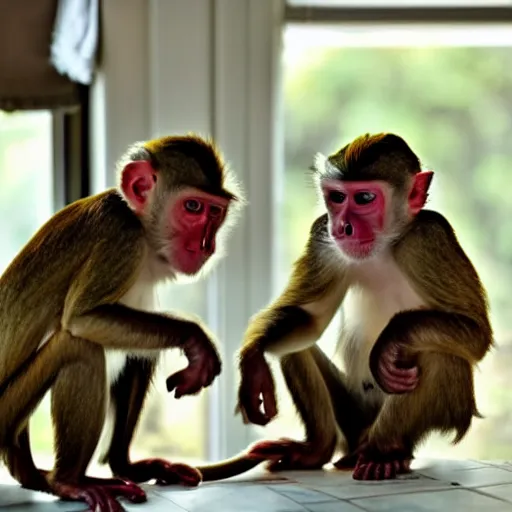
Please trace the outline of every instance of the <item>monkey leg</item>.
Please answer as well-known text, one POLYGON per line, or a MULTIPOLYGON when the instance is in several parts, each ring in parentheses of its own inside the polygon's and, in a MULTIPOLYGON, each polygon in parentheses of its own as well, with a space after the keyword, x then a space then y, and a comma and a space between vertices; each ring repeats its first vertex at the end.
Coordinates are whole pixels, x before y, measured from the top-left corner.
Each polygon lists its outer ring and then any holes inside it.
POLYGON ((170 462, 160 459, 147 459, 136 462, 129 462, 129 450, 133 437, 155 368, 155 362, 151 360, 129 358, 122 374, 112 388, 112 397, 115 404, 115 421, 112 439, 108 453, 104 458, 104 462, 108 462, 114 474, 136 482, 145 482, 156 478, 158 484, 164 485, 181 483, 188 486, 197 486, 201 480, 201 473, 193 467, 183 464, 170 462))
POLYGON ((470 427, 473 416, 478 416, 474 394, 472 367, 468 362, 455 356, 435 353, 424 353, 419 355, 418 364, 421 370, 419 383, 415 390, 408 393, 388 396, 375 422, 368 431, 366 442, 359 457, 353 476, 359 480, 377 480, 394 478, 399 474, 409 472, 415 445, 431 432, 437 429, 445 434, 455 429, 456 433, 454 444, 462 439, 470 427))
POLYGON ((50 492, 51 490, 46 478, 46 473, 38 469, 33 460, 30 448, 28 423, 20 432, 17 437, 16 442, 9 446, 5 455, 5 462, 10 473, 23 487, 33 490, 46 492, 50 492))
POLYGON ((362 405, 361 399, 349 390, 345 382, 345 376, 341 371, 321 350, 317 349, 313 353, 314 358, 329 390, 337 423, 344 437, 342 444, 344 456, 333 464, 339 469, 353 469, 357 461, 361 438, 364 432, 373 422, 377 413, 377 409, 362 405))
POLYGON ((317 346, 305 350, 288 354, 281 359, 281 366, 285 380, 296 408, 303 422, 306 433, 306 442, 300 442, 288 439, 283 439, 276 441, 262 441, 253 445, 249 453, 251 457, 259 457, 272 460, 267 469, 274 470, 318 469, 330 461, 336 447, 338 438, 338 426, 330 389, 338 379, 332 367, 325 362, 326 357, 317 346))
POLYGON ((124 497, 134 503, 146 501, 146 496, 143 490, 131 482, 118 479, 85 478, 85 472, 99 441, 106 416, 106 383, 104 350, 100 346, 69 336, 71 342, 81 344, 82 357, 73 364, 68 365, 60 370, 51 391, 51 407, 55 433, 56 461, 55 466, 48 478, 54 492, 63 499, 85 501, 92 510, 119 511, 123 510, 115 497, 124 497))
MULTIPOLYGON (((78 453, 82 443, 89 451, 92 444, 92 435, 96 443, 103 424, 104 417, 105 383, 105 367, 103 349, 87 341, 72 337, 69 333, 61 331, 54 334, 49 341, 26 362, 0 389, 0 447, 5 458, 12 447, 21 446, 18 457, 29 454, 28 436, 23 432, 30 415, 53 384, 62 398, 52 401, 52 416, 56 425, 57 465, 52 475, 42 470, 41 475, 46 477, 50 490, 60 498, 84 501, 94 510, 123 510, 113 496, 124 496, 133 502, 145 501, 145 492, 130 482, 108 481, 107 492, 96 479, 93 486, 83 481, 84 473, 90 458, 84 455, 85 451, 78 453), (16 443, 21 438, 21 445, 16 443), (74 457, 68 455, 72 452, 74 457)), ((34 470, 33 462, 22 461, 34 470)))

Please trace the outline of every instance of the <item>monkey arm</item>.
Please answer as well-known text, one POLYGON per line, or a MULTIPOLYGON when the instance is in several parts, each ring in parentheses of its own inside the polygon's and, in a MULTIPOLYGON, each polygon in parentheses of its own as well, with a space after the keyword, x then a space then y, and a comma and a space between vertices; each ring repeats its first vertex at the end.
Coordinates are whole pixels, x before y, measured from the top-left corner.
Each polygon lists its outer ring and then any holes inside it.
POLYGON ((112 247, 108 249, 101 243, 94 250, 71 284, 65 301, 62 324, 74 336, 100 344, 106 348, 127 350, 162 349, 180 345, 189 338, 200 334, 201 329, 195 322, 168 315, 142 311, 124 305, 118 302, 134 283, 144 261, 144 246, 142 241, 132 240, 130 257, 124 257, 122 248, 112 247))
POLYGON ((172 347, 182 347, 187 339, 192 337, 201 330, 195 322, 164 314, 146 312, 128 307, 121 304, 104 304, 93 308, 89 311, 71 319, 68 328, 72 335, 100 344, 106 348, 130 351, 143 350, 147 349, 160 350, 172 347))
POLYGON ((382 332, 371 351, 369 362, 371 371, 379 386, 388 393, 399 393, 412 391, 416 386, 415 378, 411 378, 410 371, 417 371, 416 365, 421 366, 422 354, 444 354, 461 358, 474 365, 484 354, 478 354, 476 349, 481 346, 489 346, 490 339, 488 333, 480 329, 474 321, 461 315, 434 310, 412 310, 396 314, 382 332))
POLYGON ((342 263, 333 257, 329 258, 333 250, 328 239, 327 228, 327 215, 317 218, 311 229, 309 239, 303 254, 296 262, 287 287, 274 303, 253 317, 246 332, 241 353, 241 360, 255 352, 259 353, 266 352, 280 356, 305 349, 315 344, 329 324, 344 298, 348 285, 347 280, 343 274, 342 263))
POLYGON ((395 247, 395 255, 399 265, 427 305, 426 310, 400 314, 392 320, 390 327, 398 332, 407 329, 411 332, 428 333, 428 335, 412 335, 409 344, 417 351, 435 351, 455 354, 466 359, 470 362, 476 362, 482 359, 493 343, 493 333, 489 318, 487 296, 475 269, 460 245, 450 224, 440 213, 424 210, 418 214, 409 231, 401 242, 395 247), (448 331, 451 335, 443 338, 443 330, 448 331))
POLYGON ((265 351, 279 356, 300 351, 316 343, 338 309, 345 295, 348 283, 342 262, 332 255, 333 248, 327 234, 327 216, 325 215, 315 221, 312 227, 307 245, 303 254, 295 264, 290 281, 281 296, 269 307, 253 317, 245 335, 244 344, 240 353, 240 366, 241 378, 237 410, 241 411, 244 421, 262 425, 268 423, 277 413, 273 377, 264 356, 265 351), (260 411, 260 395, 262 395, 265 414, 260 411))
POLYGON ((460 246, 450 225, 443 216, 435 212, 423 210, 419 214, 402 240, 395 246, 395 255, 397 262, 426 304, 424 309, 403 311, 395 315, 381 333, 370 354, 370 369, 381 388, 388 392, 399 393, 410 391, 417 385, 418 366, 423 359, 422 354, 431 353, 443 354, 462 358, 472 365, 480 361, 493 344, 493 334, 489 319, 486 293, 473 266, 460 246))

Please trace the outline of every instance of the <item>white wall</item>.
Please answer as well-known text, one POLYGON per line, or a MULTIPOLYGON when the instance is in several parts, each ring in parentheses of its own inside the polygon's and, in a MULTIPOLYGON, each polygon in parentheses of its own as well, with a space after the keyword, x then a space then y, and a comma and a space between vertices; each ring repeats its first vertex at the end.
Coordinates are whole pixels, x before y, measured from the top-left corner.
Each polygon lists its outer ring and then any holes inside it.
POLYGON ((244 448, 250 440, 250 429, 242 425, 240 417, 233 415, 238 379, 234 358, 249 317, 268 302, 271 294, 273 243, 273 200, 275 160, 280 158, 275 141, 279 133, 275 123, 276 93, 278 82, 275 59, 279 54, 282 7, 280 0, 111 0, 103 3, 102 21, 103 33, 101 72, 93 91, 92 135, 93 193, 114 184, 113 165, 129 143, 172 133, 181 133, 191 130, 214 137, 243 184, 249 203, 240 222, 230 237, 227 257, 207 281, 196 285, 207 295, 205 311, 197 311, 217 334, 222 342, 223 373, 211 389, 209 457, 213 459, 229 456, 244 448))

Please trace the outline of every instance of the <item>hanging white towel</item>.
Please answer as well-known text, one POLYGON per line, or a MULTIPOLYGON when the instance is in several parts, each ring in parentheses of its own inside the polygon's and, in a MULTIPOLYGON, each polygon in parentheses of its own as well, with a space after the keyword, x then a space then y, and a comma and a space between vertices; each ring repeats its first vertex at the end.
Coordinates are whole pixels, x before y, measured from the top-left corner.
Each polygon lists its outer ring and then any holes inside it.
POLYGON ((95 59, 99 33, 99 0, 59 0, 54 27, 53 39, 51 49, 51 61, 59 73, 66 75, 74 81, 87 85, 92 82, 95 66, 95 59))

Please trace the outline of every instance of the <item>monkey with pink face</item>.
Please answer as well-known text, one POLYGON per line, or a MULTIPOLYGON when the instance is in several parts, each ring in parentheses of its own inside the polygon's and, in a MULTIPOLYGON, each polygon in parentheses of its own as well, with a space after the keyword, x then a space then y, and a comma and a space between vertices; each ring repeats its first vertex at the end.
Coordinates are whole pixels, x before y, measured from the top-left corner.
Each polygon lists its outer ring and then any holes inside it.
POLYGON ((199 322, 181 316, 155 312, 155 286, 180 275, 200 275, 211 263, 217 249, 217 242, 242 200, 214 144, 197 136, 172 136, 133 145, 119 163, 119 187, 74 202, 55 214, 27 243, 0 278, 0 453, 12 475, 25 487, 52 493, 66 500, 86 501, 91 510, 115 512, 123 509, 116 498, 122 496, 133 502, 146 501, 146 494, 136 483, 156 479, 160 484, 181 483, 194 486, 202 480, 199 469, 157 458, 131 462, 128 450, 161 352, 174 347, 183 350, 189 365, 168 378, 166 387, 178 397, 195 394, 209 386, 221 370, 221 363, 210 334, 199 322), (38 470, 31 457, 28 422, 32 413, 47 391, 51 389, 51 412, 55 433, 56 462, 52 471, 38 470), (100 438, 109 404, 114 407, 114 430, 104 462, 108 462, 116 479, 99 479, 84 475, 100 438))
POLYGON ((359 137, 328 157, 318 155, 314 164, 315 180, 325 211, 312 225, 306 246, 294 266, 287 286, 274 302, 251 318, 240 354, 241 379, 238 406, 246 422, 264 426, 276 416, 277 409, 273 379, 264 355, 278 356, 285 381, 305 429, 306 439, 302 442, 288 439, 258 442, 245 453, 204 471, 204 479, 223 478, 249 469, 265 459, 270 461, 269 469, 315 469, 329 463, 338 449, 344 455, 335 462, 337 468, 353 469, 353 478, 363 480, 387 479, 408 471, 415 446, 432 431, 455 432, 454 443, 462 440, 478 412, 474 397, 473 369, 493 344, 486 293, 474 268, 461 247, 449 222, 439 213, 424 208, 433 172, 421 170, 419 159, 406 142, 397 135, 384 133, 359 137), (343 372, 315 344, 341 306, 345 310, 339 340, 343 364, 343 372))

